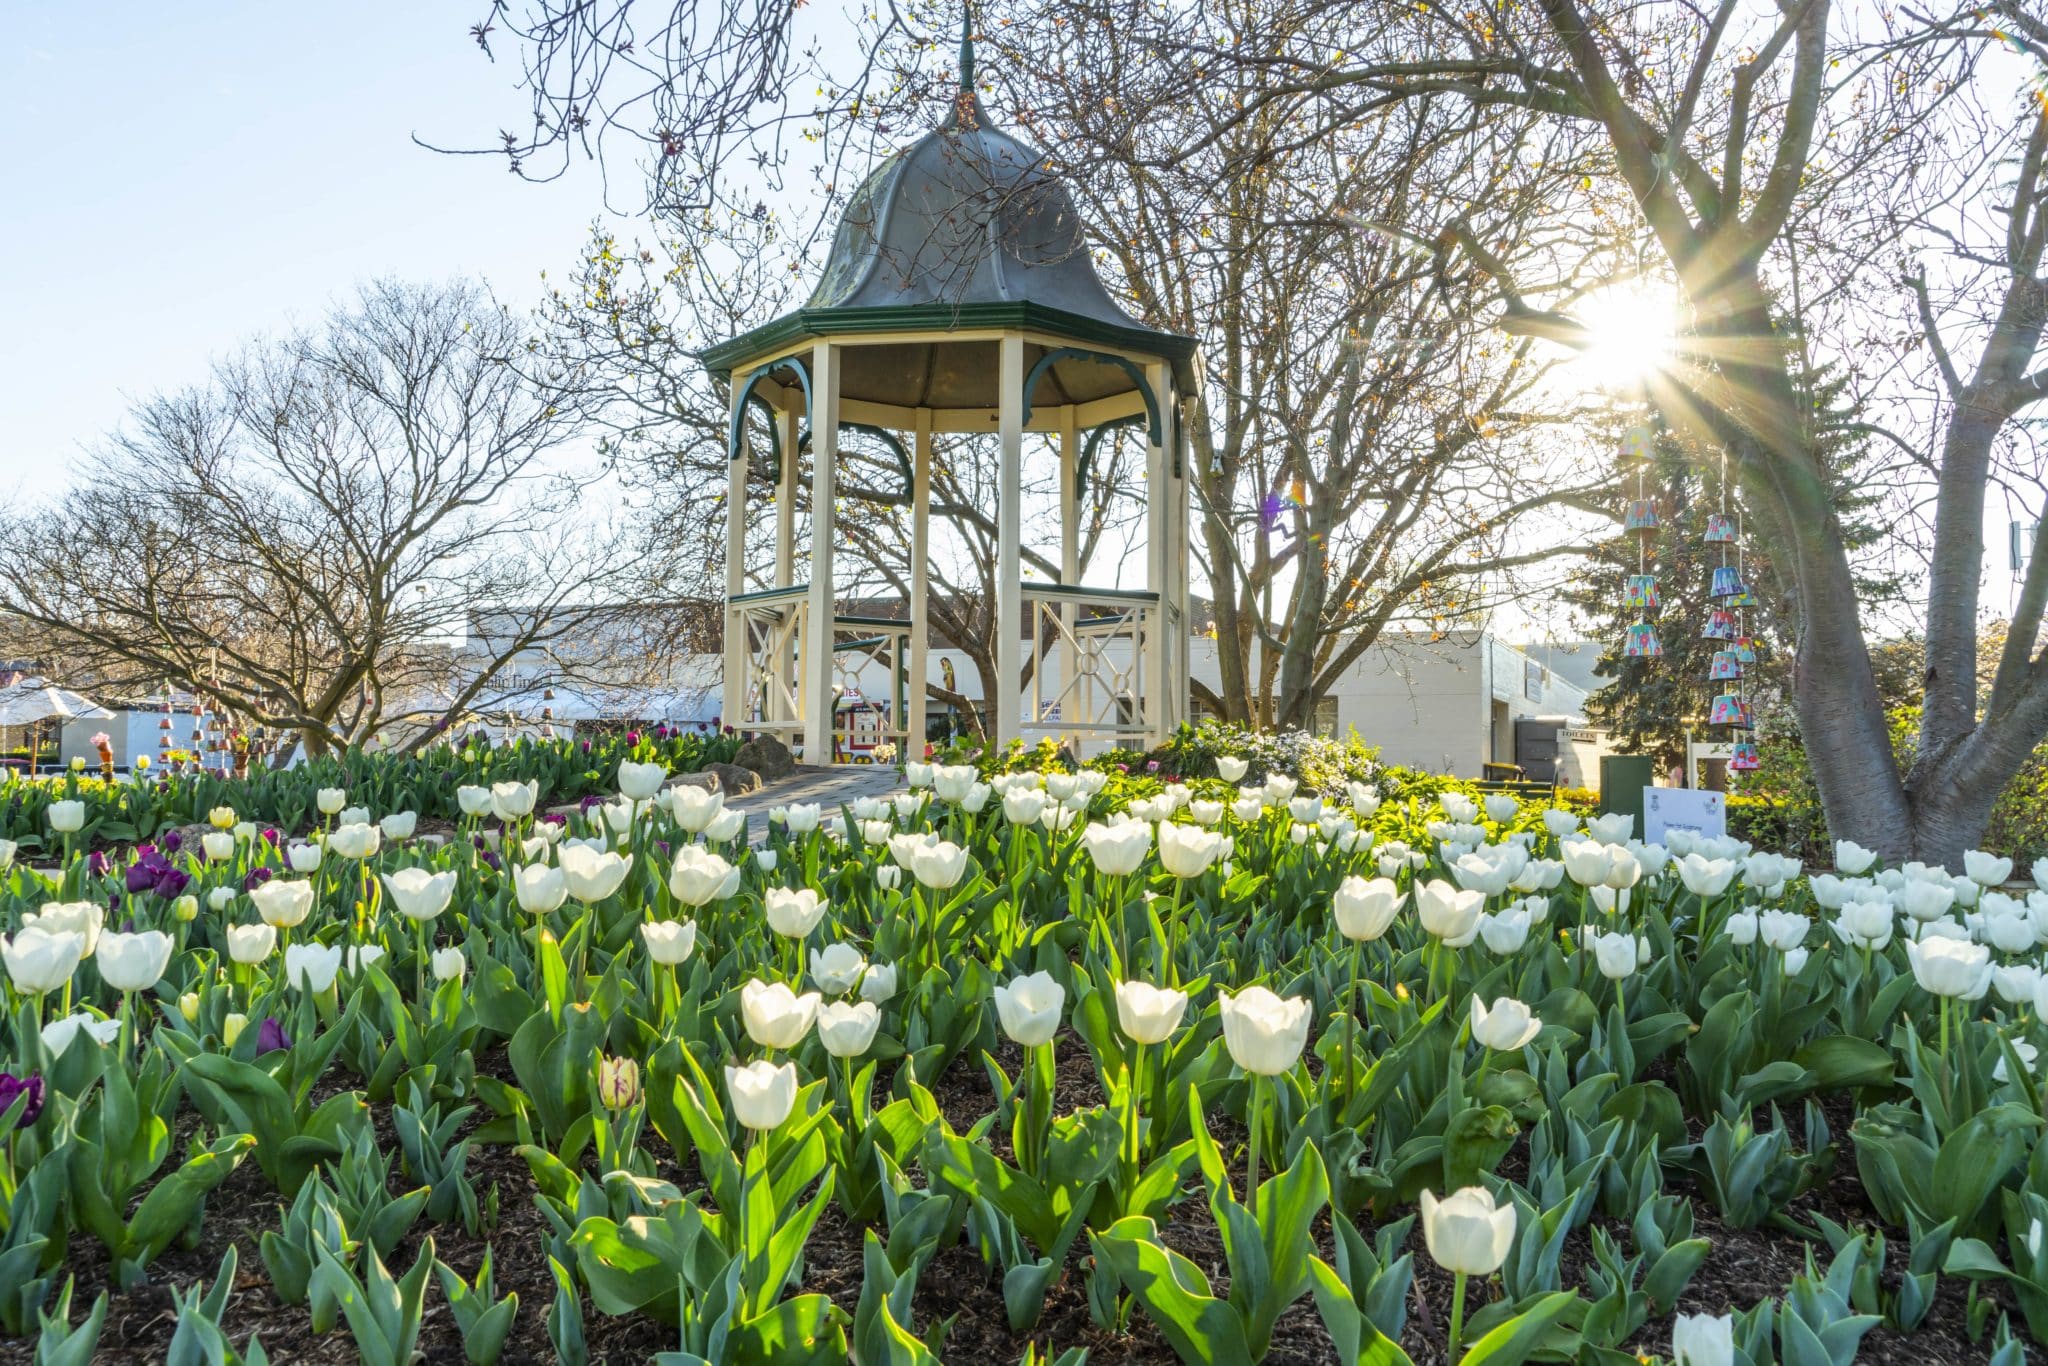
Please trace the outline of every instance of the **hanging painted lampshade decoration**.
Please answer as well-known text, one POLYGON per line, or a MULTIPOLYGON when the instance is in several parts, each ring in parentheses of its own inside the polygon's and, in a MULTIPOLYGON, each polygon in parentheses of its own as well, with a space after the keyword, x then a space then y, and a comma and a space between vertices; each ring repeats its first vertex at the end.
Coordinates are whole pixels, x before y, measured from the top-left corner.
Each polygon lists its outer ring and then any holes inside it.
POLYGON ((1660 605, 1657 587, 1657 577, 1653 574, 1634 574, 1627 577, 1625 591, 1625 603, 1627 607, 1648 611, 1657 609, 1660 605))
POLYGON ((1709 680, 1732 689, 1714 697, 1708 724, 1730 727, 1729 768, 1740 773, 1760 768, 1759 750, 1753 741, 1735 738, 1734 733, 1754 730, 1753 709, 1741 690, 1746 665, 1756 663, 1756 647, 1742 620, 1741 611, 1756 601, 1742 575, 1740 524, 1729 505, 1730 489, 1725 450, 1720 461, 1721 510, 1707 518, 1705 542, 1720 546, 1720 563, 1711 570, 1709 593, 1714 603, 1702 636, 1726 645, 1713 651, 1709 669, 1709 680))
POLYGON ((1702 638, 1707 640, 1730 641, 1737 639, 1741 630, 1734 612, 1724 608, 1714 608, 1709 612, 1707 621, 1702 633, 1702 638))
POLYGON ((1710 597, 1717 599, 1735 598, 1744 591, 1737 569, 1731 566, 1722 566, 1713 569, 1710 586, 1710 597))
POLYGON ((1645 535, 1655 534, 1660 525, 1655 498, 1639 498, 1630 502, 1624 519, 1624 531, 1645 535))
POLYGON ((1744 583, 1739 586, 1739 591, 1729 599, 1728 606, 1733 607, 1753 607, 1757 603, 1750 584, 1744 583))
POLYGON ((1623 652, 1625 658, 1652 658, 1661 657, 1664 652, 1653 626, 1645 621, 1628 626, 1623 652))
POLYGON ((1741 721, 1743 705, 1739 696, 1733 693, 1724 693, 1716 696, 1713 701, 1709 718, 1709 725, 1737 725, 1741 721))
POLYGON ((1732 744, 1729 768, 1734 771, 1743 772, 1755 771, 1761 767, 1759 748, 1753 741, 1737 741, 1732 744))
POLYGON ((1736 543, 1737 537, 1734 519, 1722 512, 1708 515, 1704 540, 1709 544, 1736 543))
POLYGON ((1740 679, 1743 673, 1741 662, 1732 650, 1716 650, 1712 657, 1709 674, 1710 681, 1727 681, 1740 679))
POLYGON ((1753 637, 1737 637, 1730 644, 1730 651, 1740 664, 1747 665, 1757 663, 1758 656, 1753 637))

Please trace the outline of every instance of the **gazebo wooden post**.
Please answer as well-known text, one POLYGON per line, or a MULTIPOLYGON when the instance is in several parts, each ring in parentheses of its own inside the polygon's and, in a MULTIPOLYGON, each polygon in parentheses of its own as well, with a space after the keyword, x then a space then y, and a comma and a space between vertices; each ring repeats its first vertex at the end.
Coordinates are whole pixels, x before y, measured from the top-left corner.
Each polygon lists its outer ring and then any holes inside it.
MULTIPOLYGON (((749 453, 748 440, 742 422, 736 449, 729 453, 728 468, 726 560, 726 588, 728 603, 723 625, 723 666, 721 716, 723 724, 741 729, 747 717, 746 699, 748 664, 747 633, 743 615, 729 604, 745 591, 745 568, 749 453)), ((744 411, 745 395, 740 386, 734 385, 731 396, 731 417, 736 421, 744 411)))
MULTIPOLYGON (((1060 580, 1063 588, 1078 586, 1080 576, 1080 515, 1078 477, 1079 437, 1078 420, 1074 405, 1066 404, 1060 409, 1059 472, 1060 580)), ((1076 609, 1071 602, 1063 602, 1058 609, 1062 630, 1061 638, 1057 643, 1060 654, 1059 693, 1062 723, 1071 723, 1082 718, 1071 714, 1080 703, 1074 688, 1078 663, 1075 646, 1076 609)))
MULTIPOLYGON (((1163 410, 1161 430, 1157 440, 1148 438, 1146 480, 1146 543, 1147 587, 1157 598, 1145 632, 1140 690, 1145 724, 1145 743, 1151 747, 1162 742, 1167 732, 1166 711, 1168 651, 1167 630, 1171 598, 1171 525, 1167 487, 1170 476, 1171 431, 1163 410)), ((1170 367, 1160 362, 1146 365, 1146 381, 1164 411, 1172 380, 1170 367)))
POLYGON ((835 612, 834 557, 836 538, 836 479, 840 385, 838 348, 830 341, 819 341, 812 349, 813 410, 810 414, 813 452, 811 573, 809 587, 807 635, 800 654, 804 679, 804 759, 809 764, 832 763, 834 714, 833 657, 835 612))
MULTIPOLYGON (((795 405, 798 389, 785 390, 782 404, 775 416, 782 455, 776 493, 776 555, 774 587, 787 588, 795 584, 795 523, 800 471, 799 418, 795 405)), ((773 694, 772 700, 764 700, 764 719, 786 722, 797 721, 784 691, 793 687, 800 643, 792 635, 776 650, 773 665, 779 687, 766 690, 773 694)))
POLYGON ((1025 365, 1023 336, 1015 332, 1004 332, 999 344, 998 379, 998 423, 1000 439, 998 534, 994 623, 996 639, 994 688, 984 683, 983 694, 991 706, 989 730, 991 740, 1001 744, 1021 733, 1022 638, 1021 561, 1021 478, 1025 365))
POLYGON ((932 442, 932 411, 921 406, 915 413, 911 506, 912 572, 910 614, 909 682, 905 724, 906 736, 903 757, 905 761, 922 758, 927 734, 927 681, 930 673, 928 611, 929 575, 929 513, 932 442))

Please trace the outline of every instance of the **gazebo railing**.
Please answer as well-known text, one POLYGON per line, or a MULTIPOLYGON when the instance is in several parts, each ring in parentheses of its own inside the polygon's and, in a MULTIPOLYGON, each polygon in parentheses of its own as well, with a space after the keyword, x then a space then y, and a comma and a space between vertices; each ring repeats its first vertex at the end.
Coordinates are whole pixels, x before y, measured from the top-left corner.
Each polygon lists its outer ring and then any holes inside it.
POLYGON ((729 723, 743 729, 792 735, 803 732, 805 711, 805 672, 797 666, 809 616, 808 585, 794 585, 728 597, 726 627, 728 638, 741 641, 747 683, 743 716, 729 723))
POLYGON ((1147 735, 1149 726, 1145 703, 1148 648, 1160 626, 1161 598, 1156 592, 1031 584, 1021 591, 1027 610, 1027 661, 1031 677, 1025 729, 1056 732, 1080 739, 1117 740, 1147 735))

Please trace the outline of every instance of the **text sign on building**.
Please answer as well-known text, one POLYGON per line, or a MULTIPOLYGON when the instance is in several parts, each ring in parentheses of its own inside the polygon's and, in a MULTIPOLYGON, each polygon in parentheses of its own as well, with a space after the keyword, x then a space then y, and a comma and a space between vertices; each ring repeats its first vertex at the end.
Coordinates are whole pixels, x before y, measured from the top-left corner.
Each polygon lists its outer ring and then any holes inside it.
POLYGON ((1684 788, 1648 787, 1644 789, 1644 840, 1649 843, 1663 844, 1667 831, 1682 830, 1708 837, 1720 837, 1726 834, 1726 794, 1719 792, 1684 788))

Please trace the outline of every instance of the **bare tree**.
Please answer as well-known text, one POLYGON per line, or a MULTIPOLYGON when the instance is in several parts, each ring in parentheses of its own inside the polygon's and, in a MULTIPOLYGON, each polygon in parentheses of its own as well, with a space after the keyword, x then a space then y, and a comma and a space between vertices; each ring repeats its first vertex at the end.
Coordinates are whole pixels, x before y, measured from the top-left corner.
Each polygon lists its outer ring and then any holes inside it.
POLYGON ((386 282, 371 285, 318 329, 251 346, 195 390, 149 399, 101 450, 87 477, 38 517, 12 520, 0 539, 0 606, 33 626, 79 678, 139 695, 171 682, 245 722, 297 732, 311 753, 361 742, 389 726, 418 742, 443 725, 561 680, 606 678, 652 665, 645 649, 624 658, 587 648, 591 637, 611 630, 626 603, 644 608, 664 576, 556 459, 586 432, 576 415, 527 382, 514 362, 529 341, 524 328, 475 286, 416 287, 386 282))

